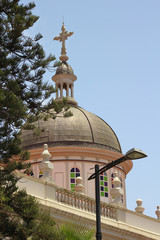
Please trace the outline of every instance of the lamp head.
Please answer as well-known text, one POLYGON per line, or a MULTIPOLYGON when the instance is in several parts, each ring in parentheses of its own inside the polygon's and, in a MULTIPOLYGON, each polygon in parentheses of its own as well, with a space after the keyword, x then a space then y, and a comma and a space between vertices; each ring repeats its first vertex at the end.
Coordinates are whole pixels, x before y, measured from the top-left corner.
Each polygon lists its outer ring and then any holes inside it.
POLYGON ((130 160, 134 160, 147 157, 147 155, 141 150, 134 148, 130 149, 125 155, 125 158, 129 160, 130 158, 130 160))

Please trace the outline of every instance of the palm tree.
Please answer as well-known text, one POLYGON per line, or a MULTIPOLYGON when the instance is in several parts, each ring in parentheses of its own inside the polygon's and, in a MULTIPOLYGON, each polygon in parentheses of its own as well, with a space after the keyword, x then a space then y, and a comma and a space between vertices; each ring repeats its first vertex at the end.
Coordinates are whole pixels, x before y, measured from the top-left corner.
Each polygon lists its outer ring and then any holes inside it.
POLYGON ((89 229, 85 227, 82 225, 70 223, 66 223, 62 225, 61 224, 60 229, 61 233, 64 238, 64 240, 93 240, 95 239, 94 235, 95 231, 94 229, 89 229))

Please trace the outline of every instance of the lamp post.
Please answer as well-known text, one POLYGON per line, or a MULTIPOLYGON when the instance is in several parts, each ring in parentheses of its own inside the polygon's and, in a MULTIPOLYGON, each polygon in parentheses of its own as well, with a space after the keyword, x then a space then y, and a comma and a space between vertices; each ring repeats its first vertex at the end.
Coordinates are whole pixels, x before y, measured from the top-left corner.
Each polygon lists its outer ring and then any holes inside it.
POLYGON ((96 206, 96 240, 101 240, 102 238, 101 227, 100 210, 100 194, 99 179, 99 175, 104 172, 113 167, 127 160, 134 160, 146 157, 148 156, 142 151, 138 149, 133 148, 127 152, 123 157, 119 158, 118 159, 107 164, 103 167, 100 170, 98 164, 95 165, 95 173, 92 174, 88 179, 88 180, 95 179, 95 188, 96 206))

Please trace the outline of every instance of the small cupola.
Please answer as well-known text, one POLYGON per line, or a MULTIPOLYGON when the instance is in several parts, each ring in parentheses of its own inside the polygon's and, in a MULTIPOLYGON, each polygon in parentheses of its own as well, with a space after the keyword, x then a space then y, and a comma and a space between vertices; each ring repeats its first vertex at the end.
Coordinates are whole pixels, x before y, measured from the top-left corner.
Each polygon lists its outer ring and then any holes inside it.
POLYGON ((59 36, 58 36, 53 39, 62 42, 61 55, 59 58, 61 62, 60 61, 60 65, 57 68, 56 73, 52 78, 52 79, 55 83, 55 86, 57 90, 56 95, 56 101, 62 101, 64 97, 67 98, 69 104, 72 104, 77 105, 77 103, 74 98, 74 81, 76 81, 77 77, 74 75, 73 70, 67 61, 70 58, 65 54, 67 54, 65 44, 65 40, 73 34, 73 32, 69 32, 65 30, 65 27, 63 22, 61 30, 63 30, 62 31, 59 36))

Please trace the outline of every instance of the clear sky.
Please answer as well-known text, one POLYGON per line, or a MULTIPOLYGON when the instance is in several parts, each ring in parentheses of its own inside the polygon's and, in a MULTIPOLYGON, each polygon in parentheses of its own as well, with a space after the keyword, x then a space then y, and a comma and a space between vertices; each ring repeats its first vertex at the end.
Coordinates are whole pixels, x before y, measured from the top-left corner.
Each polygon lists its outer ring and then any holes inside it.
MULTIPOLYGON (((127 207, 133 211, 136 206, 136 200, 141 197, 145 210, 145 214, 155 217, 156 206, 160 204, 160 114, 160 0, 154 0, 83 0, 79 1, 71 0, 35 0, 36 6, 33 13, 41 17, 30 32, 28 33, 33 36, 40 32, 43 36, 41 42, 47 54, 52 53, 58 58, 60 56, 61 44, 52 38, 60 34, 63 17, 67 31, 74 31, 74 35, 66 42, 69 63, 72 67, 77 78, 75 85, 75 98, 80 106, 104 119, 113 129, 116 133, 120 141, 123 153, 134 147, 141 149, 149 156, 145 159, 142 159, 134 162, 134 166, 132 170, 128 175, 126 180, 127 202, 127 207)), ((44 81, 50 81, 55 72, 48 72, 45 76, 44 81)), ((23 0, 23 2, 30 2, 27 0, 23 0)))

